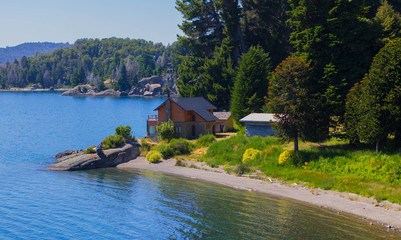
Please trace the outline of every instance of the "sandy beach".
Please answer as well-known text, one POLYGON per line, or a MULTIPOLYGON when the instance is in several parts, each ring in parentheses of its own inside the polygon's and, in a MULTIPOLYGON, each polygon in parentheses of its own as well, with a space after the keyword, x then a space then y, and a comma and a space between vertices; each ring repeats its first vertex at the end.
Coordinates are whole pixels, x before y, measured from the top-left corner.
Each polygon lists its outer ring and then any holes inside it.
POLYGON ((220 169, 213 169, 200 162, 189 162, 188 166, 192 163, 193 167, 183 167, 175 166, 176 160, 173 159, 165 160, 157 164, 151 164, 146 161, 144 157, 139 157, 135 159, 117 166, 118 168, 129 169, 149 170, 212 182, 230 187, 251 191, 255 191, 268 194, 304 202, 322 207, 331 209, 340 213, 343 212, 348 213, 371 220, 372 224, 380 223, 390 228, 401 230, 401 205, 396 204, 392 204, 386 201, 378 203, 373 198, 367 198, 354 194, 325 190, 308 188, 297 184, 284 184, 268 178, 263 180, 246 177, 240 177, 228 174, 220 169))

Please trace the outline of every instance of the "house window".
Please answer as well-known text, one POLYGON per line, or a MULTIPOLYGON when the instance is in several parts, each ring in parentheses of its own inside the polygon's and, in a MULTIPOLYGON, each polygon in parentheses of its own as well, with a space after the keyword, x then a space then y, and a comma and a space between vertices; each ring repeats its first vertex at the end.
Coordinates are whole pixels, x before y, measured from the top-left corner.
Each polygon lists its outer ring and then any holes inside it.
POLYGON ((174 127, 175 133, 177 134, 181 134, 182 132, 182 127, 174 127))
POLYGON ((156 126, 149 126, 149 136, 155 136, 156 128, 156 126))
POLYGON ((194 115, 192 115, 192 121, 195 122, 196 120, 196 116, 194 115))

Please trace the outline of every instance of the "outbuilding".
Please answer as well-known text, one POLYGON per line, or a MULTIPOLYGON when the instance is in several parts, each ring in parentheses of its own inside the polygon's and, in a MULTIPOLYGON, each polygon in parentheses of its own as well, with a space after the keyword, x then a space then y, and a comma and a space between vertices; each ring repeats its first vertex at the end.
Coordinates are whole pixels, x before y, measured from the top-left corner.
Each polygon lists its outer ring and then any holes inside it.
POLYGON ((233 120, 232 116, 230 112, 213 112, 214 116, 218 118, 218 120, 216 120, 216 132, 219 133, 225 133, 225 132, 233 130, 233 120))
POLYGON ((275 114, 269 113, 252 113, 241 119, 240 120, 241 123, 245 123, 246 130, 245 131, 246 136, 264 136, 262 137, 268 136, 275 135, 276 131, 272 128, 272 124, 273 124, 278 121, 277 120, 274 115, 275 114))

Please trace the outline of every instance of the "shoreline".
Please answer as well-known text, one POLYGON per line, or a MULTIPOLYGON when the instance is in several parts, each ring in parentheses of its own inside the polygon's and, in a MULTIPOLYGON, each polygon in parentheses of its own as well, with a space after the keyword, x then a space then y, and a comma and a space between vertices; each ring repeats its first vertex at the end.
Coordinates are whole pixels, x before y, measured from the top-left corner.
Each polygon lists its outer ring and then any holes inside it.
POLYGON ((401 231, 401 205, 386 202, 377 203, 371 198, 362 197, 356 194, 339 192, 335 191, 310 188, 296 184, 285 184, 269 179, 266 181, 258 179, 241 176, 230 175, 221 170, 208 167, 204 162, 190 162, 194 167, 183 167, 175 166, 176 160, 173 159, 165 160, 157 164, 151 164, 143 157, 139 157, 135 159, 117 166, 117 168, 124 169, 148 170, 206 181, 238 189, 250 191, 254 191, 271 195, 299 201, 339 212, 351 214, 383 225, 389 229, 401 231))

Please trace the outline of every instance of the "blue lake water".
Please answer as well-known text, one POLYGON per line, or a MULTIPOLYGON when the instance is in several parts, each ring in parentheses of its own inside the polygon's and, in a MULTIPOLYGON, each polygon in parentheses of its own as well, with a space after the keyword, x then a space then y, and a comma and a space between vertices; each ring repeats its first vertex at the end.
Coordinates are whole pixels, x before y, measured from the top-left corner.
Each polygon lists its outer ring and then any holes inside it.
POLYGON ((377 225, 370 226, 368 221, 300 203, 263 194, 233 189, 214 184, 148 171, 142 171, 111 169, 71 172, 52 172, 40 170, 54 162, 53 156, 59 152, 69 149, 80 149, 99 143, 105 136, 113 134, 117 125, 132 125, 134 135, 140 138, 145 135, 147 114, 154 114, 153 109, 163 102, 164 98, 86 98, 62 97, 57 93, 34 93, 0 92, 0 239, 381 239, 390 237, 400 239, 399 235, 386 231, 384 227, 377 225))

